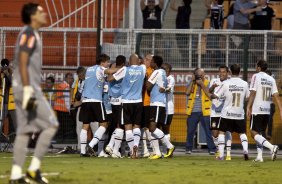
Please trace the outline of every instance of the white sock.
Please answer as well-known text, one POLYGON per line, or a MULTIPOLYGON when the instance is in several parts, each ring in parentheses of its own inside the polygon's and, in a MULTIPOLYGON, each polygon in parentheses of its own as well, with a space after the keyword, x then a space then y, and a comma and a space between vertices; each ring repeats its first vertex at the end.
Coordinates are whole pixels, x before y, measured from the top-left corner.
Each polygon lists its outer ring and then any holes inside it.
POLYGON ((263 150, 263 146, 257 142, 256 141, 257 149, 257 158, 261 159, 260 158, 262 159, 263 150))
POLYGON ((10 179, 12 180, 16 180, 22 177, 22 168, 20 166, 16 165, 12 165, 11 174, 10 179))
POLYGON ((217 150, 218 150, 218 137, 212 137, 217 150))
POLYGON ((227 131, 225 134, 226 149, 227 156, 231 156, 231 148, 232 140, 232 136, 231 132, 227 131))
POLYGON ((99 142, 106 130, 106 128, 102 126, 100 126, 95 133, 93 138, 89 144, 90 147, 92 148, 99 142))
POLYGON ((224 155, 225 140, 225 135, 223 134, 219 134, 218 139, 218 144, 219 156, 221 159, 224 155))
POLYGON ((39 169, 41 165, 41 161, 36 157, 33 157, 31 161, 31 163, 28 169, 30 171, 35 171, 39 169))
POLYGON ((134 142, 134 138, 132 130, 126 130, 126 140, 130 149, 131 153, 133 150, 134 142))
POLYGON ((145 131, 148 141, 151 141, 151 132, 149 131, 150 130, 146 128, 145 131))
POLYGON ((134 146, 137 146, 138 148, 140 140, 141 136, 141 133, 140 128, 135 128, 133 129, 134 141, 134 146))
POLYGON ((115 131, 112 133, 111 138, 107 146, 108 146, 112 149, 113 149, 115 141, 114 137, 115 139, 116 128, 115 131))
POLYGON ((115 132, 116 132, 115 134, 115 138, 114 138, 115 140, 113 150, 114 154, 115 153, 119 152, 119 150, 121 146, 122 141, 124 134, 124 130, 122 129, 117 128, 115 132))
POLYGON ((162 141, 167 147, 169 149, 173 148, 173 146, 164 134, 160 129, 156 128, 154 132, 153 133, 154 136, 162 141))
POLYGON ((171 135, 169 134, 164 135, 166 136, 169 141, 170 141, 171 135))
POLYGON ((264 137, 258 134, 254 136, 254 139, 260 144, 267 148, 271 151, 273 150, 273 145, 267 141, 264 137))
POLYGON ((141 139, 143 147, 143 153, 148 153, 149 151, 147 145, 147 137, 145 131, 145 129, 142 129, 141 131, 141 135, 142 139, 141 139))
POLYGON ((108 134, 104 134, 98 143, 98 149, 97 154, 99 155, 104 149, 104 145, 106 138, 107 140, 108 134))
POLYGON ((87 131, 83 129, 82 129, 80 133, 81 148, 81 154, 85 154, 86 152, 87 138, 87 131))
POLYGON ((162 155, 159 147, 159 141, 157 137, 152 134, 151 137, 151 143, 153 150, 153 154, 155 154, 161 156, 162 155))
POLYGON ((240 137, 242 146, 243 146, 244 153, 248 153, 248 140, 246 134, 241 134, 240 137))

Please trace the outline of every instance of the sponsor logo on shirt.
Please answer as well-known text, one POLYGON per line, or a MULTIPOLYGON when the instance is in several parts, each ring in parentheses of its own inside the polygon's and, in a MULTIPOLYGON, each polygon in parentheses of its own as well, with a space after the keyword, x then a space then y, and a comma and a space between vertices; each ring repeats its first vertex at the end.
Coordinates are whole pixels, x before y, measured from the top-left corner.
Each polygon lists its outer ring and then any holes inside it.
POLYGON ((242 117, 242 114, 232 113, 227 112, 227 114, 226 115, 230 117, 235 117, 239 118, 242 117))

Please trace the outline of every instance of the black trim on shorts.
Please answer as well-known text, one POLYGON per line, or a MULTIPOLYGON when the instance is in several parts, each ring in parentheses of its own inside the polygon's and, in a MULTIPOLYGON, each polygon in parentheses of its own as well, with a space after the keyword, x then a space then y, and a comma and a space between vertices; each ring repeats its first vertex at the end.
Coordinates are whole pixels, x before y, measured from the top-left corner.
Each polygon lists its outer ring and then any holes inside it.
POLYGON ((139 103, 124 103, 122 104, 121 121, 121 125, 125 125, 129 124, 136 125, 140 125, 142 120, 143 103, 141 102, 137 102, 139 103))
POLYGON ((219 120, 220 122, 220 117, 210 117, 210 130, 219 130, 218 128, 219 120))
POLYGON ((149 127, 150 119, 150 106, 143 106, 142 118, 141 127, 142 128, 147 127, 147 128, 149 127))
POLYGON ((100 123, 105 122, 107 121, 106 112, 104 105, 102 102, 85 102, 83 103, 82 103, 79 115, 79 121, 83 122, 83 124, 89 124, 92 122, 98 122, 100 123))
POLYGON ((166 114, 166 119, 164 124, 167 125, 171 125, 173 117, 174 114, 166 114))
POLYGON ((265 132, 270 116, 269 114, 258 114, 256 115, 252 114, 250 121, 250 129, 259 133, 265 132))
POLYGON ((117 127, 117 125, 121 125, 121 119, 122 105, 112 105, 114 104, 111 105, 112 109, 112 115, 113 119, 112 117, 112 122, 115 127, 117 127))
POLYGON ((246 123, 245 119, 229 119, 223 118, 221 117, 218 125, 218 129, 221 131, 226 132, 226 131, 240 133, 246 133, 246 123))
POLYGON ((150 122, 153 122, 163 124, 165 123, 166 115, 166 111, 165 107, 157 106, 150 106, 150 122))

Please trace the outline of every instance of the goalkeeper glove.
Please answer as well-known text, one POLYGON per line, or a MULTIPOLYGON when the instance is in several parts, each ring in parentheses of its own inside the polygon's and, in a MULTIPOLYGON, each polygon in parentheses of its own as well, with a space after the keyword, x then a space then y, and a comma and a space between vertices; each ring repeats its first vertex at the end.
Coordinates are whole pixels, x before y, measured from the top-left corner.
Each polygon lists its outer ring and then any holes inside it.
POLYGON ((31 110, 35 108, 36 107, 34 95, 34 88, 33 90, 32 86, 24 86, 23 89, 23 97, 22 108, 26 110, 31 110))

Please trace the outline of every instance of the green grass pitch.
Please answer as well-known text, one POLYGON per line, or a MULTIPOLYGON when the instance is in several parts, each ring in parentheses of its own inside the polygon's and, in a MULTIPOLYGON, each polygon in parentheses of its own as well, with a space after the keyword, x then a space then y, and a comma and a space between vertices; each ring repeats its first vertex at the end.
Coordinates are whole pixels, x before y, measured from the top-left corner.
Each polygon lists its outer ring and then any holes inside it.
MULTIPOLYGON (((176 156, 170 159, 151 160, 145 159, 138 159, 134 160, 125 158, 121 159, 103 158, 81 158, 77 155, 61 155, 57 156, 50 153, 43 161, 42 166, 42 172, 46 174, 50 184, 100 184, 104 183, 109 184, 148 184, 152 183, 165 184, 239 184, 282 184, 282 160, 271 161, 269 158, 265 158, 265 163, 254 163, 251 161, 245 161, 241 158, 237 157, 233 157, 231 161, 217 161, 211 156, 176 156)), ((0 183, 8 183, 12 159, 12 154, 8 153, 0 153, 0 183)), ((25 170, 31 159, 28 156, 25 170)))

